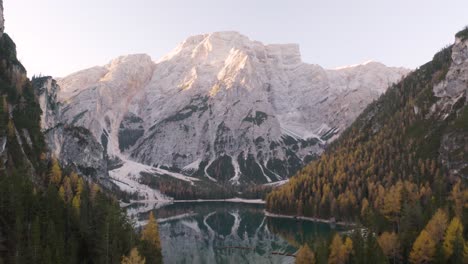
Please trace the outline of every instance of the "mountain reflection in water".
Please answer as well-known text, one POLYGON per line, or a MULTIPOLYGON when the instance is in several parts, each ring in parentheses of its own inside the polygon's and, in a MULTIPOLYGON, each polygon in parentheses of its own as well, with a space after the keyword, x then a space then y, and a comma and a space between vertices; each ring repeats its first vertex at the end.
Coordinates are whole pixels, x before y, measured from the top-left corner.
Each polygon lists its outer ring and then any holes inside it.
MULTIPOLYGON (((335 231, 340 231, 338 227, 333 227, 324 223, 317 223, 292 219, 269 218, 264 215, 264 205, 217 202, 201 202, 197 203, 174 203, 152 210, 158 219, 164 263, 221 263, 233 263, 237 264, 248 263, 294 263, 294 255, 300 246, 306 242, 322 241, 329 238, 335 231)), ((147 204, 132 205, 131 212, 138 223, 144 224, 152 207, 147 204)))

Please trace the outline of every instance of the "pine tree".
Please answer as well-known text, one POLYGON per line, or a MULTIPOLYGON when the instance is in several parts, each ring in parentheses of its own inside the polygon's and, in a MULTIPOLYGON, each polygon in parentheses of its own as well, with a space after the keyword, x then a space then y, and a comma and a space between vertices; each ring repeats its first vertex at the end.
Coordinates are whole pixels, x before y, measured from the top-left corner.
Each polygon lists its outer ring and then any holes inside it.
POLYGON ((62 184, 64 191, 65 196, 65 200, 67 203, 71 201, 73 197, 73 191, 71 186, 70 177, 66 176, 63 181, 63 184, 62 184))
POLYGON ((39 219, 40 218, 36 216, 33 223, 32 228, 32 253, 31 251, 33 263, 34 262, 35 263, 39 262, 39 259, 41 247, 41 229, 39 219))
POLYGON ((315 264, 316 262, 315 255, 308 245, 306 244, 300 248, 296 256, 295 263, 298 264, 315 264))

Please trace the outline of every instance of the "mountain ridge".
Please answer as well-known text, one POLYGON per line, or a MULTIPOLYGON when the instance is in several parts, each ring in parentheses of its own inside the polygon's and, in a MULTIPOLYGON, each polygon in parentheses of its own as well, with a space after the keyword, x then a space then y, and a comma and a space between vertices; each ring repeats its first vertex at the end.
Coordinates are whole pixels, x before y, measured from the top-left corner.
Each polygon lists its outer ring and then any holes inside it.
MULTIPOLYGON (((238 33, 228 32, 219 32, 190 37, 166 56, 155 62, 146 54, 120 56, 104 66, 99 66, 78 72, 57 80, 57 99, 55 103, 60 110, 51 113, 56 123, 43 129, 51 129, 50 134, 55 133, 53 128, 57 123, 86 128, 103 148, 102 157, 118 161, 131 160, 177 173, 204 178, 218 184, 227 182, 233 184, 262 184, 286 179, 304 164, 321 153, 327 141, 332 141, 357 115, 369 103, 380 95, 390 84, 398 80, 409 71, 402 68, 387 67, 381 63, 373 62, 337 70, 327 70, 319 66, 302 62, 298 45, 264 45, 238 33)), ((60 157, 60 137, 48 136, 50 146, 55 146, 55 152, 60 157)))

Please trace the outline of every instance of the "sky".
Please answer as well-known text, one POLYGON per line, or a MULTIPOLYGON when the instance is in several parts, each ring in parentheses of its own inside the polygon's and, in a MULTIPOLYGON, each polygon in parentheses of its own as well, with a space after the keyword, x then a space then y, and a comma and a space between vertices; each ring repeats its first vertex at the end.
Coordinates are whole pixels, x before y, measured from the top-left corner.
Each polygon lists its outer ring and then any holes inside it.
POLYGON ((303 61, 329 68, 361 63, 370 60, 379 61, 389 66, 418 67, 431 59, 435 52, 454 41, 454 34, 468 24, 468 0, 462 0, 269 0, 114 0, 4 0, 6 31, 17 44, 18 57, 28 70, 28 75, 38 74, 62 77, 79 70, 107 63, 118 56, 136 53, 146 53, 156 60, 176 47, 178 43, 190 36, 218 31, 237 31, 254 40, 269 44, 296 43, 300 45, 303 61))

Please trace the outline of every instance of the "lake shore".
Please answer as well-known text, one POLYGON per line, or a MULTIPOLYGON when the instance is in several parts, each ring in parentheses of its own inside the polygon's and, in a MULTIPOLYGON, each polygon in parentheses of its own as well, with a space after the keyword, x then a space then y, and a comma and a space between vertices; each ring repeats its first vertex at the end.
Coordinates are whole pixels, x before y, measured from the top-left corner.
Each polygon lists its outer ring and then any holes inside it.
POLYGON ((300 216, 290 215, 277 214, 271 213, 265 210, 264 211, 265 216, 272 218, 278 218, 293 219, 306 221, 317 222, 326 223, 332 225, 348 226, 349 227, 358 225, 356 223, 340 221, 331 221, 333 220, 319 218, 311 217, 300 216))
POLYGON ((228 199, 206 199, 186 200, 174 200, 171 202, 176 203, 188 203, 207 202, 222 202, 237 203, 256 204, 260 204, 264 205, 266 203, 264 200, 258 199, 251 199, 235 198, 232 198, 228 199))

